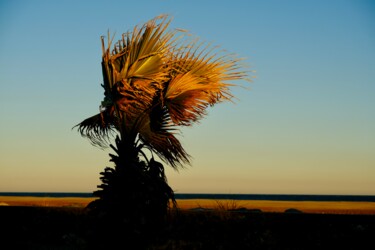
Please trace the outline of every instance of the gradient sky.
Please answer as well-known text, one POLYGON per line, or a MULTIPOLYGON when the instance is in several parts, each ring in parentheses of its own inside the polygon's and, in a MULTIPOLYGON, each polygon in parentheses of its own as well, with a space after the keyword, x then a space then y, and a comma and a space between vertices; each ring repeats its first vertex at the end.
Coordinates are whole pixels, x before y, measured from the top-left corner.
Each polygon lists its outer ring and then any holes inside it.
POLYGON ((237 98, 236 103, 221 103, 209 110, 209 114, 201 123, 189 128, 183 128, 180 138, 188 153, 193 156, 192 165, 177 172, 167 167, 168 182, 177 193, 263 193, 286 194, 354 194, 375 195, 375 2, 347 0, 318 1, 198 1, 157 0, 149 1, 0 1, 0 192, 20 191, 39 192, 92 192, 99 183, 99 174, 109 163, 108 150, 103 151, 94 147, 71 128, 82 120, 96 113, 103 97, 101 67, 101 51, 100 36, 106 34, 108 29, 118 35, 160 14, 169 14, 175 18, 170 27, 186 29, 203 40, 247 58, 246 62, 255 70, 257 79, 250 84, 252 90, 232 89, 237 98))

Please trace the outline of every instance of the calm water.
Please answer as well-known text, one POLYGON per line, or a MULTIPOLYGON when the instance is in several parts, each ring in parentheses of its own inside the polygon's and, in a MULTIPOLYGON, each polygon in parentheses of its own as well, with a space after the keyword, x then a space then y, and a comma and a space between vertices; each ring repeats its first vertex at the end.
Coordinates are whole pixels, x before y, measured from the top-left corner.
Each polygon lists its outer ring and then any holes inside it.
MULTIPOLYGON (((238 200, 262 200, 285 201, 342 201, 365 202, 375 202, 375 196, 363 195, 295 195, 273 194, 191 194, 175 193, 176 199, 210 199, 217 200, 221 199, 238 200)), ((46 197, 93 197, 92 193, 69 193, 35 192, 0 192, 0 196, 23 196, 46 197)))

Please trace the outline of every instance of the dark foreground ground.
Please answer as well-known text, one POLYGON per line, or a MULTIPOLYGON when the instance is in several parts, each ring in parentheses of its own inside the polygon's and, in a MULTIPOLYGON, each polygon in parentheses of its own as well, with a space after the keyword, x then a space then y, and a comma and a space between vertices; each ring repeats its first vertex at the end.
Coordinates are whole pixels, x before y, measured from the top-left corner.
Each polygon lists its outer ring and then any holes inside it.
MULTIPOLYGON (((223 211, 181 211, 177 214, 173 214, 167 226, 159 230, 155 230, 154 238, 145 249, 304 249, 372 249, 375 242, 375 215, 344 215, 322 214, 288 213, 270 213, 242 211, 231 212, 223 211)), ((126 234, 122 234, 120 228, 110 228, 110 226, 98 223, 97 219, 90 216, 82 208, 44 207, 15 207, 5 206, 0 208, 0 249, 140 249, 148 239, 139 239, 139 245, 134 244, 134 239, 128 239, 126 234)))

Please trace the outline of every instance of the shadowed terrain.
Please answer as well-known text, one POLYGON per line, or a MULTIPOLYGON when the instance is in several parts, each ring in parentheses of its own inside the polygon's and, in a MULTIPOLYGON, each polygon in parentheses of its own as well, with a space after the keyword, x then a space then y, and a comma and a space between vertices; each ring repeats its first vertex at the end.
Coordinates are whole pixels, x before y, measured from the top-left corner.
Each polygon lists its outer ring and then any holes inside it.
POLYGON ((0 235, 2 244, 7 244, 17 249, 110 249, 120 244, 131 249, 329 249, 365 249, 366 245, 372 243, 372 238, 375 233, 375 215, 312 214, 291 212, 287 213, 266 213, 259 210, 255 211, 238 209, 230 212, 223 210, 184 210, 170 214, 166 225, 151 234, 147 241, 130 241, 120 228, 112 227, 98 217, 94 217, 81 208, 53 207, 23 207, 1 206, 0 211, 1 230, 0 235))

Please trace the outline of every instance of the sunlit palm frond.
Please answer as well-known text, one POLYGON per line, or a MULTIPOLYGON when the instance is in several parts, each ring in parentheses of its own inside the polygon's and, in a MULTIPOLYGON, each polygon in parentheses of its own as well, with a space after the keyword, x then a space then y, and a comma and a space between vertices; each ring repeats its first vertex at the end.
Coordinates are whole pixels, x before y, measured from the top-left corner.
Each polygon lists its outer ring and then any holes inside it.
POLYGON ((170 40, 173 38, 174 32, 167 32, 166 30, 170 22, 167 18, 167 16, 163 16, 154 19, 148 22, 139 30, 137 26, 134 30, 129 44, 126 44, 129 52, 129 68, 127 74, 128 77, 137 77, 151 79, 156 82, 162 82, 166 80, 168 75, 168 68, 164 66, 166 54, 172 45, 170 40))
POLYGON ((134 28, 133 32, 129 32, 123 35, 121 39, 114 45, 114 49, 110 51, 112 40, 108 40, 107 49, 104 43, 104 38, 102 38, 103 50, 103 60, 102 64, 103 70, 104 86, 106 90, 106 100, 111 100, 118 110, 127 119, 126 124, 131 128, 138 115, 150 108, 154 96, 164 87, 163 83, 168 81, 170 68, 166 62, 167 54, 175 44, 173 38, 175 31, 171 32, 166 31, 170 21, 165 15, 154 19, 148 22, 140 28, 138 26, 134 28))
POLYGON ((135 78, 150 79, 154 82, 162 82, 166 80, 168 75, 168 69, 165 64, 165 57, 173 45, 173 37, 175 32, 166 31, 167 28, 170 22, 166 16, 161 16, 149 21, 140 28, 136 26, 133 31, 123 34, 122 38, 114 45, 114 49, 110 52, 111 44, 111 40, 109 40, 106 49, 104 42, 104 38, 102 38, 103 50, 103 59, 104 69, 111 78, 110 87, 121 80, 135 78))
POLYGON ((200 84, 201 79, 190 74, 189 72, 185 74, 179 74, 170 82, 165 95, 165 104, 169 111, 170 116, 173 122, 177 125, 190 125, 191 123, 196 121, 204 115, 207 105, 209 105, 209 97, 208 92, 211 87, 206 85, 200 84))
POLYGON ((248 74, 244 71, 240 71, 241 68, 237 65, 240 60, 233 58, 228 55, 224 55, 220 57, 216 54, 211 54, 210 51, 206 52, 207 47, 199 51, 199 46, 192 51, 192 46, 188 45, 185 51, 177 51, 176 55, 171 59, 174 69, 173 78, 169 83, 165 95, 165 102, 169 110, 171 118, 175 124, 188 126, 202 118, 206 114, 205 110, 209 106, 225 100, 229 100, 233 97, 229 91, 229 87, 234 85, 227 81, 242 79, 248 74))
POLYGON ((137 117, 143 111, 151 106, 153 98, 156 93, 156 89, 152 88, 145 88, 144 86, 151 83, 147 83, 147 80, 138 80, 131 83, 128 82, 124 79, 121 83, 117 85, 112 91, 113 95, 113 99, 115 103, 120 110, 124 112, 129 112, 129 116, 133 112, 137 117))

